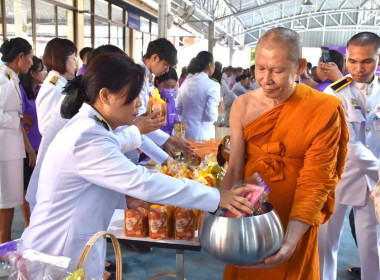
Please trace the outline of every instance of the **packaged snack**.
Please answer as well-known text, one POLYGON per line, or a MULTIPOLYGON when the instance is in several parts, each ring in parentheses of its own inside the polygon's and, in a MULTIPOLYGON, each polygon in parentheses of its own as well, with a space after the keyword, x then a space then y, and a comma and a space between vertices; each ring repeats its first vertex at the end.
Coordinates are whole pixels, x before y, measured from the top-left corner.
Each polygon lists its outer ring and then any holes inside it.
MULTIPOLYGON (((260 186, 247 184, 246 186, 253 186, 254 188, 252 191, 244 193, 243 196, 243 197, 247 198, 247 199, 252 205, 256 205, 256 204, 264 193, 264 187, 262 187, 260 186)), ((233 212, 229 211, 227 211, 225 215, 225 217, 230 217, 234 218, 237 217, 233 212)), ((245 212, 240 210, 238 210, 241 214, 240 218, 241 217, 245 217, 249 215, 245 212)))
POLYGON ((195 210, 187 208, 175 207, 174 214, 174 235, 175 239, 192 239, 195 237, 196 217, 195 210))
POLYGON ((176 121, 174 124, 174 131, 173 136, 176 137, 181 138, 185 138, 185 127, 186 127, 184 123, 179 121, 176 121))
POLYGON ((140 215, 135 209, 128 209, 130 210, 125 210, 124 214, 124 234, 125 236, 138 237, 143 237, 147 236, 148 230, 147 220, 147 216, 140 215))
POLYGON ((165 117, 165 123, 167 118, 166 109, 166 102, 162 99, 161 98, 157 88, 151 92, 152 94, 151 98, 150 96, 147 105, 147 113, 149 114, 156 111, 160 111, 160 112, 157 116, 157 118, 161 117, 165 117))
POLYGON ((164 205, 165 206, 159 205, 152 205, 152 207, 160 211, 157 213, 150 211, 148 213, 149 233, 149 237, 153 239, 170 239, 170 238, 172 234, 172 208, 173 207, 164 205))

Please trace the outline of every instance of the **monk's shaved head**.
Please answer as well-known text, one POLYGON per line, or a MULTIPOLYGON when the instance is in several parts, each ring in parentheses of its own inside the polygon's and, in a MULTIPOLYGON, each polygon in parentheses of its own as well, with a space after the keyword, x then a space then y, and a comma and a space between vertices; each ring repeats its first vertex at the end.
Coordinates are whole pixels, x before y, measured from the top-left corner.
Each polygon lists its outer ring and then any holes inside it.
POLYGON ((266 48, 277 48, 279 45, 287 47, 289 56, 289 60, 296 63, 302 58, 302 46, 300 38, 297 32, 287 28, 282 27, 279 27, 266 31, 264 34, 259 40, 257 47, 261 45, 266 48))

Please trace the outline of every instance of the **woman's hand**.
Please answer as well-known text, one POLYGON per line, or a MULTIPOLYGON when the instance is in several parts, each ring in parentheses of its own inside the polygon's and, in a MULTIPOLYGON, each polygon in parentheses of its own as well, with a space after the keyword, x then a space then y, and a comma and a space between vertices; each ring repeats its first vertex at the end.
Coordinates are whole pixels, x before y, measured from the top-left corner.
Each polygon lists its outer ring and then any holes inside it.
POLYGON ((148 202, 126 195, 126 201, 128 209, 135 209, 140 215, 145 216, 146 216, 146 213, 140 208, 143 208, 149 211, 152 211, 158 213, 160 212, 156 209, 150 206, 150 205, 148 202))
POLYGON ((220 200, 219 207, 222 208, 226 209, 232 212, 238 216, 242 216, 241 215, 236 209, 242 210, 243 211, 249 214, 253 214, 253 205, 245 198, 241 196, 240 195, 246 192, 252 191, 254 188, 250 186, 243 186, 245 187, 240 187, 233 190, 219 189, 220 193, 220 200))
POLYGON ((325 63, 321 62, 319 62, 317 70, 319 75, 323 76, 323 77, 324 80, 328 79, 334 82, 342 78, 343 78, 343 74, 340 71, 337 66, 334 62, 325 63))
POLYGON ((28 134, 31 128, 32 128, 34 124, 34 120, 33 120, 32 116, 25 114, 24 113, 22 120, 21 118, 21 122, 25 125, 25 129, 28 134))
POLYGON ((176 152, 177 150, 175 146, 166 142, 164 145, 164 149, 167 154, 171 157, 175 157, 176 156, 176 152))
POLYGON ((154 131, 158 129, 162 126, 166 126, 165 118, 163 117, 156 118, 159 115, 160 111, 155 111, 148 115, 145 114, 140 116, 135 120, 134 125, 136 125, 140 132, 140 134, 146 134, 150 132, 154 131))
POLYGON ((192 149, 191 143, 185 139, 177 137, 170 136, 164 145, 168 143, 169 144, 174 146, 178 149, 185 152, 186 153, 193 154, 197 151, 193 148, 192 149))
POLYGON ((28 152, 29 166, 31 167, 35 167, 36 163, 36 158, 37 156, 35 152, 34 151, 33 149, 32 151, 28 152))

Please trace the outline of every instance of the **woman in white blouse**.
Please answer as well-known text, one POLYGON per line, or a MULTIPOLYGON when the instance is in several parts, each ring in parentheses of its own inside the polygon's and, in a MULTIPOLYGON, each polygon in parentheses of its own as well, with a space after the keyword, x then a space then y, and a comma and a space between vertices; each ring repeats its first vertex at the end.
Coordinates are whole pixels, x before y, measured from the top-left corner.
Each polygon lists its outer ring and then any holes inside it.
MULTIPOLYGON (((67 96, 73 96, 63 102, 62 113, 69 117, 74 115, 61 131, 57 134, 46 153, 41 172, 37 194, 37 203, 31 217, 30 225, 22 235, 24 246, 50 254, 70 257, 73 262, 77 262, 81 250, 90 237, 98 231, 106 230, 115 209, 122 208, 148 207, 146 201, 157 203, 202 209, 208 211, 215 211, 218 206, 229 209, 237 213, 236 208, 252 213, 248 200, 237 195, 251 189, 246 187, 228 191, 207 187, 195 181, 183 179, 181 180, 161 174, 153 174, 141 166, 137 166, 124 156, 125 148, 132 149, 138 148, 141 141, 140 129, 133 124, 141 104, 138 96, 144 81, 144 69, 122 54, 103 54, 96 57, 89 64, 81 81, 71 85, 67 96), (128 139, 117 137, 115 130, 122 129, 126 124, 133 132, 128 139), (65 104, 71 100, 72 104, 65 104)), ((86 278, 102 276, 104 271, 105 251, 104 244, 97 243, 90 253, 85 266, 86 278)))
POLYGON ((18 73, 27 73, 32 64, 33 51, 31 46, 25 39, 19 38, 4 41, 0 48, 2 55, 1 60, 6 63, 0 66, 0 143, 1 147, 0 158, 0 244, 11 240, 11 229, 15 207, 23 204, 23 159, 25 156, 25 150, 21 120, 29 126, 33 125, 31 116, 22 116, 22 98, 19 83, 18 73))

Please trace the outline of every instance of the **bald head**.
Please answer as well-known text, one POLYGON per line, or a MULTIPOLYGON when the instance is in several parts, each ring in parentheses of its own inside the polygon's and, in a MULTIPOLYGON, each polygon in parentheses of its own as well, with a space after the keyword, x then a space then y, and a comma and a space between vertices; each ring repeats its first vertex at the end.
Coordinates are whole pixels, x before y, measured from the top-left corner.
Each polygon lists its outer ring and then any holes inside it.
POLYGON ((278 48, 279 45, 287 47, 289 56, 289 60, 296 63, 302 58, 302 46, 300 38, 297 32, 290 29, 281 27, 277 27, 266 32, 264 34, 259 40, 257 47, 261 46, 268 49, 274 48, 278 48))

